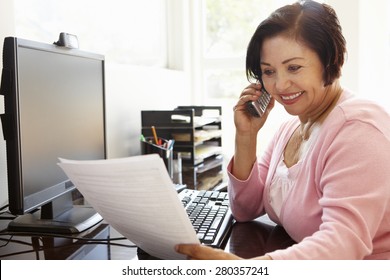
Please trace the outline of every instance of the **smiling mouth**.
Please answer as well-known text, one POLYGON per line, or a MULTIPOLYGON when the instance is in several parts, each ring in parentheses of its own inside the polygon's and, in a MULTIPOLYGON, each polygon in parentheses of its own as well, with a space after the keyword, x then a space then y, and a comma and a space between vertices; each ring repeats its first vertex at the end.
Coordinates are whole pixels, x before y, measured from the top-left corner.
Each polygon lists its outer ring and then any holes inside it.
POLYGON ((287 95, 281 95, 281 99, 284 100, 292 100, 297 98, 303 94, 304 92, 305 91, 302 91, 298 92, 298 93, 286 96, 287 95))

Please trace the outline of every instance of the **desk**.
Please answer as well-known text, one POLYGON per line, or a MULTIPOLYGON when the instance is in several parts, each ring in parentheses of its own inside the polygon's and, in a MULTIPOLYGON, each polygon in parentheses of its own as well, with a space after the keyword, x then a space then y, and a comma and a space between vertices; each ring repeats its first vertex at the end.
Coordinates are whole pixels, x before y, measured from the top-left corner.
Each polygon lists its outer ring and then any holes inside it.
POLYGON ((278 249, 284 249, 296 243, 286 232, 283 227, 275 225, 267 217, 261 217, 253 221, 242 223, 236 223, 233 228, 227 243, 225 247, 225 251, 235 254, 243 258, 251 258, 264 255, 265 253, 274 251, 278 249))
MULTIPOLYGON (((87 259, 91 260, 104 259, 119 260, 154 259, 145 257, 145 255, 137 256, 137 248, 127 247, 133 245, 129 240, 113 240, 109 242, 102 242, 103 239, 120 237, 122 236, 108 225, 103 222, 74 237, 80 237, 93 239, 97 241, 87 243, 84 240, 55 237, 51 237, 13 236, 11 240, 9 236, 0 236, 0 259, 19 259, 23 260, 40 259, 87 259)), ((225 251, 233 253, 244 258, 249 258, 262 255, 267 252, 291 246, 294 242, 287 234, 282 227, 276 226, 263 217, 253 221, 244 223, 236 223, 233 227, 232 231, 225 247, 225 251)), ((6 221, 0 221, 0 229, 6 228, 6 221)))

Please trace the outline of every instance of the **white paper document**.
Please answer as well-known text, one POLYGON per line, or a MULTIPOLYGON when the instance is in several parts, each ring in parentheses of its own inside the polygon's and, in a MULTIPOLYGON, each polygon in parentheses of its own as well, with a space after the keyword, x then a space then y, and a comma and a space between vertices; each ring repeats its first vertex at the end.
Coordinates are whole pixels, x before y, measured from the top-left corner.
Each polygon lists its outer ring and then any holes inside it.
POLYGON ((65 159, 60 159, 60 166, 84 197, 104 219, 108 223, 120 233, 146 252, 153 256, 163 259, 185 259, 185 256, 175 252, 174 245, 182 243, 192 243, 199 244, 199 241, 165 167, 162 158, 155 154, 116 159, 85 161, 76 161, 65 159))

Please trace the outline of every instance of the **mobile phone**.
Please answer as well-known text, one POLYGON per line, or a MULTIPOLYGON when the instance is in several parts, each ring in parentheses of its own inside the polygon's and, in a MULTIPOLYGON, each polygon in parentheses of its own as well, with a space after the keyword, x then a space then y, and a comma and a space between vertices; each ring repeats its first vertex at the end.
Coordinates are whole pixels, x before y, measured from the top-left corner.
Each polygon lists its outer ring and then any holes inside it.
POLYGON ((271 100, 271 95, 266 91, 264 87, 262 87, 261 90, 262 93, 258 100, 254 101, 250 101, 246 103, 246 110, 252 115, 256 117, 261 117, 265 112, 271 100))

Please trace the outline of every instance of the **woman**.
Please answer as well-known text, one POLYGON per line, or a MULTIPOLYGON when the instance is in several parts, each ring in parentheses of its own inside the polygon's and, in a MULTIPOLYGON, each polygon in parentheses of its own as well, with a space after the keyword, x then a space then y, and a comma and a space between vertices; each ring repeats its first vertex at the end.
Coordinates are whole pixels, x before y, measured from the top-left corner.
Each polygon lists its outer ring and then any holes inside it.
MULTIPOLYGON (((373 103, 356 99, 340 85, 339 80, 346 50, 345 43, 336 14, 330 6, 312 1, 303 1, 278 9, 259 25, 249 44, 247 52, 247 76, 263 83, 253 83, 244 89, 235 107, 234 121, 236 126, 235 153, 228 167, 230 200, 232 211, 237 221, 248 221, 267 213, 272 220, 281 225, 297 243, 289 248, 268 253, 257 259, 390 259, 390 116, 382 109, 373 103), (261 130, 276 100, 294 117, 281 126, 262 158, 258 160, 256 156, 257 137, 262 137, 261 130), (262 85, 274 97, 261 119, 247 113, 245 103, 258 99, 262 85)), ((177 245, 177 250, 193 259, 239 259, 238 256, 200 245, 177 245)))

